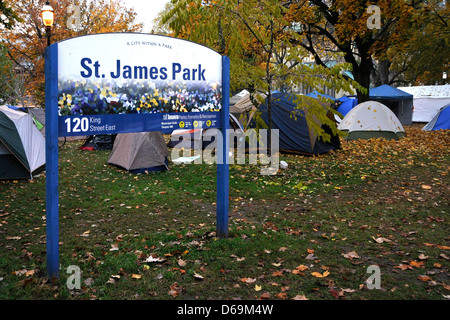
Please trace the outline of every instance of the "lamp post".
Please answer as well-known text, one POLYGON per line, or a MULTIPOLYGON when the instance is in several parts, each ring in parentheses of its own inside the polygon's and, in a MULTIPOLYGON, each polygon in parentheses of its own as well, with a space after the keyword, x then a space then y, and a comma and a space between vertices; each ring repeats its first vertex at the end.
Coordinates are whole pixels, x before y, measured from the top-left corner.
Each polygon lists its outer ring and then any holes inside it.
POLYGON ((41 14, 44 25, 46 30, 47 40, 47 46, 50 46, 50 44, 51 30, 53 25, 54 19, 54 11, 50 4, 47 0, 41 11, 41 14))

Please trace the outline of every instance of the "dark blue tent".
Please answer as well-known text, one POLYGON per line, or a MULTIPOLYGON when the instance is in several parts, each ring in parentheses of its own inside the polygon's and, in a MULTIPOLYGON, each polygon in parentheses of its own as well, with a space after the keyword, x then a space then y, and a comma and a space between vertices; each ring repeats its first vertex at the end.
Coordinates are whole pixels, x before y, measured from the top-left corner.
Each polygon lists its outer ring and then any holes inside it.
POLYGON ((440 129, 446 130, 450 129, 450 104, 447 104, 447 105, 441 108, 440 109, 432 119, 432 120, 422 129, 427 131, 438 130, 442 130, 440 129))
POLYGON ((342 97, 338 99, 338 101, 340 104, 338 108, 336 110, 341 113, 343 117, 354 107, 357 105, 357 100, 358 99, 345 96, 342 97))
MULTIPOLYGON (((279 144, 280 152, 289 153, 295 153, 309 155, 313 155, 322 154, 340 148, 340 142, 339 137, 332 135, 331 142, 325 142, 313 132, 312 128, 308 123, 303 110, 297 109, 293 100, 296 96, 286 93, 274 93, 271 110, 273 129, 279 129, 279 144), (296 113, 296 120, 291 114, 296 113)), ((267 98, 265 104, 261 104, 260 108, 262 120, 268 125, 268 121, 267 98)), ((332 134, 331 130, 327 125, 322 127, 327 133, 332 134)), ((329 111, 327 116, 334 121, 334 115, 329 111)))
POLYGON ((403 125, 408 125, 412 123, 413 103, 413 95, 388 85, 383 85, 378 87, 370 89, 369 92, 369 98, 370 100, 379 102, 385 105, 392 110, 399 120, 403 125))

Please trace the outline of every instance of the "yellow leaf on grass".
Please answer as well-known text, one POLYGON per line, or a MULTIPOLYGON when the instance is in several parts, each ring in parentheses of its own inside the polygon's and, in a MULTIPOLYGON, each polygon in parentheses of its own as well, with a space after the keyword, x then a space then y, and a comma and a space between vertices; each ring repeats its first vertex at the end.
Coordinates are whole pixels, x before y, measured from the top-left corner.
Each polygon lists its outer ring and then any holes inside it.
POLYGON ((313 272, 312 274, 313 276, 318 278, 322 278, 326 277, 330 274, 329 271, 326 271, 322 274, 318 272, 313 272))
POLYGON ((431 188, 431 186, 427 185, 422 185, 422 188, 426 190, 430 190, 431 188))
POLYGON ((260 291, 262 288, 262 286, 255 285, 255 291, 260 291))

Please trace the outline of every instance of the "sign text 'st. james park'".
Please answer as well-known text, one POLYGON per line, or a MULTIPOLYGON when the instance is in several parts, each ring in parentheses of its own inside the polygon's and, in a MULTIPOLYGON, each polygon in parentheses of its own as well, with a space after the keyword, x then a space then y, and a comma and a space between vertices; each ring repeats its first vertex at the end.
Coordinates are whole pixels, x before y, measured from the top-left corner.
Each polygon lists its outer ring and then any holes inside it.
MULTIPOLYGON (((46 109, 47 233, 47 255, 49 276, 58 278, 59 274, 58 169, 58 137, 69 136, 112 134, 153 131, 169 133, 176 129, 215 128, 225 132, 229 124, 229 59, 204 46, 176 38, 147 34, 125 33, 111 33, 82 36, 62 41, 49 46, 46 51, 46 109)), ((228 163, 217 164, 217 230, 219 236, 226 236, 228 225, 228 163)), ((219 151, 225 159, 228 154, 228 136, 223 134, 225 141, 219 151)))

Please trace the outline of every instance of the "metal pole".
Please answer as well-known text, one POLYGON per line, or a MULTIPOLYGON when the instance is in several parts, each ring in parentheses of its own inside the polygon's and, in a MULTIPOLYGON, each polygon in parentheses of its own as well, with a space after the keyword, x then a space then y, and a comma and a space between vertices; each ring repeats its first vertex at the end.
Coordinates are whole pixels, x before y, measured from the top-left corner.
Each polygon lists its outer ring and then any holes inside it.
POLYGON ((220 162, 217 165, 217 220, 216 225, 218 237, 223 238, 228 236, 228 217, 229 195, 229 137, 227 131, 229 127, 229 104, 230 82, 230 59, 226 56, 222 56, 222 94, 221 125, 220 133, 222 134, 222 149, 217 151, 221 153, 222 157, 219 156, 218 159, 222 158, 220 162))

